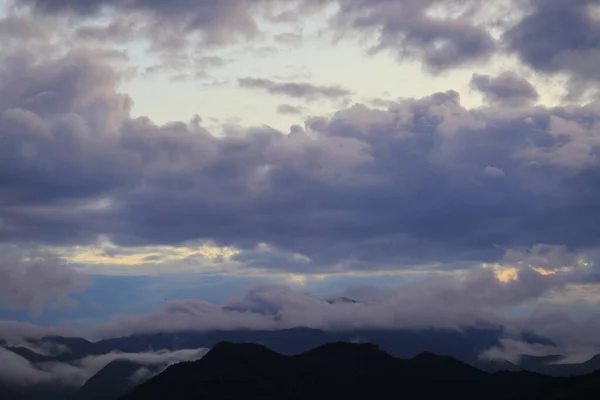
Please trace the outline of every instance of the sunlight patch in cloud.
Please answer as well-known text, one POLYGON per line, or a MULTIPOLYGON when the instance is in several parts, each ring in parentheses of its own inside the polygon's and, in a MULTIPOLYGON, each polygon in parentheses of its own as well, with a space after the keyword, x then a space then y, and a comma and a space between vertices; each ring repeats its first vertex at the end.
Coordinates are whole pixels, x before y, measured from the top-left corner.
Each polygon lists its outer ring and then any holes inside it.
POLYGON ((101 238, 97 244, 86 246, 78 246, 54 248, 55 252, 63 256, 67 262, 77 264, 110 264, 123 266, 145 264, 158 264, 183 260, 190 257, 200 257, 210 261, 227 261, 240 251, 232 247, 223 247, 207 244, 184 246, 148 246, 124 247, 116 245, 106 238, 101 238))
POLYGON ((323 274, 315 274, 311 275, 299 274, 291 274, 288 278, 289 283, 293 285, 305 286, 310 283, 314 281, 323 281, 327 280, 330 276, 323 274))
MULTIPOLYGON (((486 268, 493 270, 499 282, 504 283, 508 283, 519 279, 519 268, 514 266, 494 263, 494 264, 483 263, 481 267, 486 268)), ((547 269, 531 266, 529 266, 531 269, 544 276, 547 275, 556 275, 557 271, 555 270, 545 270, 547 269)))

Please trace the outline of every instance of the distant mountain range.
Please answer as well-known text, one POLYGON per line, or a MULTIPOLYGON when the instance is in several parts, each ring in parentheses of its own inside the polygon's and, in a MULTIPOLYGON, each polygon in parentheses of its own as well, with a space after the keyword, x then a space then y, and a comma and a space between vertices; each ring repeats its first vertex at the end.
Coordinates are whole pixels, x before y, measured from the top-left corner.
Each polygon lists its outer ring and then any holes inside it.
POLYGON ((181 400, 204 399, 305 399, 317 400, 322 399, 436 399, 539 399, 554 400, 597 399, 600 387, 600 373, 571 378, 554 377, 528 372, 509 372, 487 373, 453 358, 426 353, 407 360, 395 358, 371 344, 331 343, 295 356, 282 355, 256 344, 237 344, 225 342, 217 345, 204 357, 198 361, 179 363, 127 393, 121 400, 156 400, 160 399, 181 400))
MULTIPOLYGON (((362 329, 349 331, 335 332, 306 328, 295 328, 274 331, 264 330, 245 330, 141 334, 92 342, 81 338, 49 337, 29 341, 30 346, 48 349, 57 348, 53 356, 42 356, 22 347, 10 347, 11 351, 16 352, 33 362, 48 361, 52 360, 66 362, 87 356, 105 354, 112 352, 136 353, 149 351, 209 348, 222 341, 239 342, 247 342, 261 344, 279 353, 289 355, 298 354, 327 343, 342 341, 363 341, 377 344, 385 351, 397 357, 405 358, 414 356, 424 351, 428 351, 443 355, 448 355, 466 361, 476 360, 481 352, 495 346, 499 346, 504 333, 502 329, 482 329, 468 328, 461 330, 428 329, 424 330, 366 330, 362 329), (58 349, 68 348, 68 352, 59 352, 58 349)), ((528 337, 526 342, 552 344, 546 338, 528 337)))
MULTIPOLYGON (((427 330, 359 330, 340 332, 330 332, 305 328, 296 328, 276 331, 256 331, 248 330, 141 334, 92 342, 82 338, 48 337, 29 341, 27 346, 9 346, 5 343, 2 347, 29 360, 33 366, 42 366, 48 363, 74 363, 85 357, 102 355, 115 352, 124 353, 138 353, 206 348, 214 348, 208 353, 214 356, 216 345, 221 342, 238 343, 252 343, 263 346, 276 354, 291 356, 303 354, 330 343, 370 343, 378 346, 379 351, 393 358, 410 359, 412 363, 425 362, 428 366, 433 361, 465 366, 484 374, 500 371, 527 371, 556 376, 583 375, 600 370, 600 355, 580 364, 552 364, 562 359, 561 355, 541 357, 522 356, 519 365, 504 361, 482 361, 477 357, 480 353, 494 346, 499 346, 504 333, 501 329, 427 330), (34 350, 41 347, 46 351, 43 355, 34 350)), ((141 382, 134 377, 143 367, 147 373, 146 379, 159 372, 167 366, 152 366, 120 360, 109 363, 80 388, 53 386, 34 386, 26 388, 16 387, 9 382, 0 382, 0 399, 23 399, 114 400, 141 382), (96 393, 101 393, 103 397, 94 397, 96 393)), ((520 339, 527 342, 553 345, 550 340, 525 333, 520 339)), ((512 379, 525 379, 522 377, 539 375, 510 375, 512 379)))

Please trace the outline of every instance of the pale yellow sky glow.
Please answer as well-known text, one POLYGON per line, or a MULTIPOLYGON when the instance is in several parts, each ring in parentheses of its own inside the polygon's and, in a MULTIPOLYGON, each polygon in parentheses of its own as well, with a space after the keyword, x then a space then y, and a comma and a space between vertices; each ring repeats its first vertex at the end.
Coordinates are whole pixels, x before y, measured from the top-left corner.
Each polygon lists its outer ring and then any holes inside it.
MULTIPOLYGON (((122 247, 114 244, 104 237, 97 244, 86 246, 62 247, 49 248, 47 249, 64 258, 67 262, 78 265, 89 273, 100 274, 139 275, 161 273, 217 273, 227 275, 262 276, 267 275, 291 284, 303 286, 310 282, 323 281, 335 276, 371 276, 394 275, 445 274, 441 271, 435 270, 436 266, 422 266, 418 269, 393 271, 393 270, 354 272, 345 271, 340 273, 281 273, 253 268, 248 268, 241 263, 233 261, 232 257, 243 252, 233 247, 223 247, 210 244, 171 246, 152 246, 122 247)), ((518 279, 518 267, 509 263, 481 263, 482 267, 492 269, 500 282, 505 283, 518 279)), ((543 275, 548 275, 570 271, 573 266, 563 266, 549 271, 534 265, 529 265, 536 271, 543 275)), ((263 251, 270 251, 269 245, 262 244, 257 247, 263 251)), ((309 259, 297 253, 294 257, 309 259)), ((580 265, 585 265, 583 260, 580 265)))
MULTIPOLYGON (((140 275, 202 273, 220 274, 226 276, 269 277, 282 282, 300 286, 337 277, 356 277, 400 276, 437 275, 452 274, 456 272, 438 270, 436 265, 424 265, 417 269, 397 270, 392 267, 371 271, 347 271, 319 273, 288 273, 258 268, 251 268, 232 259, 243 251, 232 247, 209 244, 184 244, 180 246, 140 246, 124 247, 116 245, 105 238, 101 238, 97 243, 85 246, 49 247, 45 249, 62 258, 67 262, 88 273, 96 275, 140 275)), ((268 244, 258 244, 257 251, 273 251, 268 244)), ((291 254, 292 259, 310 261, 307 257, 299 254, 291 254)))
POLYGON ((130 266, 154 264, 160 264, 183 260, 193 257, 201 259, 207 264, 215 264, 219 261, 228 262, 232 256, 240 252, 232 247, 222 247, 206 244, 191 246, 151 246, 119 247, 103 237, 97 244, 85 246, 63 247, 48 248, 58 254, 70 263, 90 266, 97 265, 130 266))

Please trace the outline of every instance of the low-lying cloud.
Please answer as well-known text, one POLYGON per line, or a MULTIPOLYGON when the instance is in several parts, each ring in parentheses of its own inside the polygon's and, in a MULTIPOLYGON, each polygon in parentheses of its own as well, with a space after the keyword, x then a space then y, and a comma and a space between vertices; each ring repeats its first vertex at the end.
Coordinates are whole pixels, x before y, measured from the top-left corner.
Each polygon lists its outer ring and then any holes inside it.
MULTIPOLYGON (((271 330, 301 327, 329 330, 406 328, 410 329, 445 328, 456 329, 469 326, 504 326, 521 330, 544 328, 540 331, 568 343, 569 337, 565 331, 548 331, 540 319, 532 324, 528 324, 538 318, 535 311, 528 320, 509 317, 510 309, 532 306, 534 311, 547 299, 560 292, 571 282, 571 275, 545 275, 527 266, 520 266, 515 272, 515 276, 508 281, 501 282, 493 270, 486 268, 477 268, 467 273, 437 276, 396 289, 380 289, 372 287, 358 287, 347 289, 339 295, 357 302, 329 302, 322 298, 282 285, 263 285, 252 288, 243 297, 230 299, 223 306, 199 300, 173 300, 168 302, 164 309, 144 315, 119 317, 110 322, 91 326, 86 334, 97 338, 123 336, 136 333, 190 331, 234 330, 239 329, 271 330)), ((600 345, 589 336, 585 339, 590 343, 600 345)), ((570 326, 566 322, 564 330, 570 326)))
MULTIPOLYGON (((260 285, 249 290, 244 296, 229 299, 222 305, 194 299, 170 300, 163 309, 145 314, 116 317, 110 321, 76 329, 65 327, 61 333, 55 328, 36 328, 16 323, 0 323, 1 331, 13 343, 19 343, 19 337, 35 338, 51 334, 86 337, 90 339, 110 338, 144 333, 249 329, 254 330, 275 330, 299 327, 306 327, 330 331, 361 329, 458 329, 469 327, 504 327, 508 339, 518 340, 520 332, 532 332, 555 342, 554 352, 589 356, 600 351, 598 315, 593 308, 582 314, 581 306, 587 301, 591 306, 595 300, 582 297, 568 297, 576 294, 583 275, 579 272, 554 269, 552 261, 543 268, 528 265, 537 255, 532 251, 515 262, 516 255, 510 255, 512 262, 496 267, 479 267, 466 271, 435 276, 398 288, 353 287, 340 292, 337 296, 354 301, 333 301, 282 285, 260 285), (579 316, 572 313, 579 308, 579 316)), ((510 353, 510 349, 501 349, 505 353, 510 353)), ((539 250, 537 254, 548 254, 539 250)))
POLYGON ((74 387, 80 387, 90 378, 111 362, 119 360, 132 361, 141 365, 140 369, 131 378, 142 380, 151 377, 150 370, 143 366, 160 366, 159 373, 173 363, 196 360, 200 358, 206 353, 207 349, 198 349, 137 353, 119 353, 115 352, 97 356, 88 356, 70 363, 48 362, 33 364, 26 359, 8 350, 0 348, 0 379, 20 386, 47 384, 57 384, 74 387))

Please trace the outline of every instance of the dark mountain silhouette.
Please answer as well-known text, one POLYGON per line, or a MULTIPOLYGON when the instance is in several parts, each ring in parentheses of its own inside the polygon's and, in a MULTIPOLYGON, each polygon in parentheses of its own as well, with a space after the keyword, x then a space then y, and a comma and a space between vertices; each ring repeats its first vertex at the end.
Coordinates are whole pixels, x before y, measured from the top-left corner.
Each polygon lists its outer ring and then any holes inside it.
POLYGON ((551 376, 564 376, 564 377, 590 374, 600 370, 600 355, 596 355, 584 362, 580 363, 557 363, 563 360, 565 356, 559 355, 539 356, 521 355, 519 363, 515 364, 507 361, 499 360, 478 360, 471 365, 488 372, 509 371, 520 371, 525 370, 551 376))
POLYGON ((15 389, 10 386, 0 382, 0 399, 13 400, 17 400, 23 398, 18 396, 18 394, 15 390, 15 389))
POLYGON ((520 355, 519 366, 520 366, 528 370, 534 370, 545 366, 561 360, 565 357, 561 355, 534 356, 528 355, 520 355))
MULTIPOLYGON (((525 365, 525 369, 549 375, 558 376, 567 376, 588 374, 596 371, 600 371, 600 355, 596 355, 583 363, 569 364, 558 364, 554 363, 563 359, 563 356, 550 356, 542 358, 538 358, 536 363, 533 365, 525 365)), ((524 356, 521 356, 521 361, 520 365, 524 364, 523 363, 524 356)), ((531 357, 526 358, 530 363, 531 357)))
POLYGON ((437 399, 444 398, 477 399, 509 399, 518 396, 535 396, 546 386, 559 383, 560 379, 528 372, 506 372, 490 374, 450 357, 441 357, 431 353, 425 353, 408 360, 395 358, 372 344, 331 343, 295 356, 282 355, 256 344, 237 344, 225 342, 217 345, 203 358, 197 361, 175 364, 154 378, 139 386, 124 396, 121 400, 147 400, 168 398, 174 400, 203 399, 331 399, 400 398, 437 399))
POLYGON ((56 361, 56 356, 49 356, 37 353, 27 348, 19 346, 6 346, 5 349, 10 351, 24 358, 33 363, 53 362, 56 361))
MULTIPOLYGON (((44 354, 22 347, 1 346, 6 349, 20 355, 28 360, 35 366, 47 362, 71 363, 84 357, 105 354, 112 352, 137 353, 150 351, 212 348, 220 342, 243 343, 255 343, 269 349, 274 354, 283 356, 302 355, 306 361, 309 356, 328 343, 344 342, 371 343, 387 356, 410 360, 412 367, 424 369, 434 375, 446 370, 461 371, 467 366, 471 372, 474 365, 480 372, 515 371, 527 370, 545 375, 564 376, 589 374, 600 369, 600 355, 580 364, 555 364, 562 356, 548 356, 544 357, 522 356, 520 365, 504 361, 479 360, 478 355, 491 347, 500 345, 499 339, 504 336, 503 330, 494 328, 453 330, 430 329, 424 330, 359 330, 335 332, 304 328, 296 328, 275 331, 257 331, 249 330, 140 334, 94 342, 82 338, 50 337, 29 341, 32 349, 38 346, 44 348, 44 354)), ((117 397, 132 387, 129 379, 133 373, 123 364, 108 365, 80 389, 75 399, 93 398, 90 393, 101 393, 104 399, 109 400, 117 397)), ((23 388, 8 386, 0 389, 0 398, 31 399, 45 399, 64 398, 56 395, 72 394, 77 389, 53 387, 31 387, 23 388)), ((540 375, 503 375, 511 387, 541 387, 547 377, 540 375)), ((529 334, 523 334, 522 338, 537 343, 552 344, 550 340, 529 334)), ((333 301, 348 301, 344 299, 333 299, 333 301)))
MULTIPOLYGON (((364 343, 337 342, 315 347, 296 355, 285 355, 264 346, 248 343, 219 342, 205 357, 195 362, 185 362, 174 365, 153 379, 134 388, 139 382, 131 379, 143 365, 128 361, 114 361, 103 368, 78 390, 50 385, 29 387, 18 387, 0 383, 0 399, 20 400, 25 399, 41 400, 68 399, 73 400, 116 399, 123 395, 122 399, 157 399, 236 398, 242 396, 249 398, 331 398, 388 398, 388 391, 400 391, 405 398, 518 399, 576 399, 599 398, 600 372, 572 377, 551 376, 524 370, 519 366, 507 362, 503 364, 514 371, 487 372, 452 357, 426 351, 408 359, 395 358, 376 344, 364 343)), ((560 360, 560 356, 533 357, 524 356, 525 364, 532 368, 566 368, 583 374, 598 363, 600 355, 585 363, 572 365, 554 365, 550 363, 560 360)), ((156 372, 165 366, 144 366, 156 372)))
POLYGON ((552 383, 543 386, 533 394, 526 397, 525 396, 517 397, 516 400, 527 400, 531 399, 540 400, 581 400, 596 399, 600 398, 600 371, 595 373, 586 375, 567 377, 556 377, 552 383))
MULTIPOLYGON (((307 328, 295 328, 274 331, 260 330, 244 330, 197 332, 181 332, 132 335, 93 342, 81 338, 49 337, 29 341, 32 346, 42 346, 46 349, 56 348, 54 355, 42 355, 22 347, 5 347, 34 363, 50 361, 70 362, 86 356, 106 354, 114 351, 130 353, 137 353, 149 351, 209 348, 222 341, 238 343, 255 343, 263 345, 279 353, 289 355, 299 354, 324 344, 339 341, 369 342, 379 345, 381 349, 394 356, 402 358, 410 358, 422 352, 430 352, 441 355, 451 356, 489 372, 526 369, 532 371, 555 375, 587 374, 600 369, 600 358, 581 364, 568 365, 550 364, 559 358, 524 356, 518 365, 505 361, 480 360, 479 356, 482 352, 494 346, 500 346, 500 338, 504 336, 504 331, 500 328, 468 328, 460 330, 429 329, 359 330, 333 332, 307 328)), ((524 331, 521 336, 521 340, 531 343, 553 345, 551 340, 524 331)), ((355 301, 341 298, 331 301, 355 301)))
POLYGON ((117 360, 108 364, 85 383, 71 398, 73 400, 116 400, 137 385, 144 381, 133 380, 135 375, 142 367, 148 369, 154 373, 160 372, 159 367, 145 365, 127 360, 117 360))
POLYGON ((22 386, 0 381, 0 400, 63 400, 68 399, 74 391, 72 388, 59 385, 34 385, 22 386))

